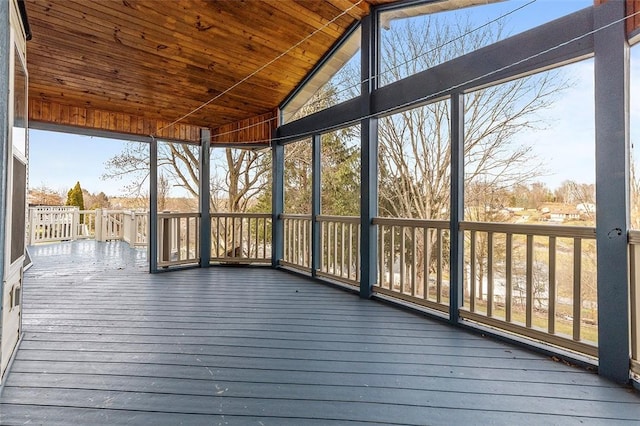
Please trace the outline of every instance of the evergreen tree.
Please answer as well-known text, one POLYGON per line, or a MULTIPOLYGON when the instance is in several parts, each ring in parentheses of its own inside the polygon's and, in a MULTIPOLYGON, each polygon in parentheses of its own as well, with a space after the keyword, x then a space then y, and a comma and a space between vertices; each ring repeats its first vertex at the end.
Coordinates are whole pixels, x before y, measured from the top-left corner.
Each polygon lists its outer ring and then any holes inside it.
POLYGON ((82 189, 80 185, 79 180, 73 188, 68 191, 67 196, 67 200, 65 204, 67 206, 77 206, 80 210, 84 210, 84 201, 82 189))

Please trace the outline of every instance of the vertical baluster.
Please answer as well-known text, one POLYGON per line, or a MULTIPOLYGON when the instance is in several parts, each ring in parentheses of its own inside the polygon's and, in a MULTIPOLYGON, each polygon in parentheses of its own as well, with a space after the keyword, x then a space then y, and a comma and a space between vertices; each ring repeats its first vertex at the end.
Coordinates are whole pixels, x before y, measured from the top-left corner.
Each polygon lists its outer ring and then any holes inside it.
POLYGON ((320 262, 320 270, 324 272, 328 271, 329 265, 328 255, 329 247, 329 231, 328 226, 329 226, 327 222, 320 222, 321 245, 320 262))
POLYGON ((631 243, 629 248, 630 250, 630 299, 631 303, 630 307, 631 321, 631 359, 635 361, 640 361, 640 319, 639 315, 640 303, 640 294, 639 290, 640 280, 640 251, 636 243, 631 243))
POLYGON ((234 256, 240 258, 244 257, 244 247, 245 243, 244 232, 245 231, 244 224, 244 218, 240 217, 236 217, 235 220, 236 220, 234 228, 235 230, 237 226, 237 239, 235 245, 239 248, 236 250, 234 250, 234 256))
POLYGON ((406 241, 405 236, 405 226, 399 226, 400 232, 399 260, 400 274, 400 293, 404 294, 405 292, 405 245, 406 241))
POLYGON ((443 229, 441 228, 437 228, 437 238, 436 240, 437 244, 436 246, 437 254, 436 289, 436 302, 441 303, 442 294, 443 264, 443 243, 442 245, 443 229))
MULTIPOLYGON (((356 250, 355 252, 356 266, 355 270, 356 280, 359 284, 360 280, 360 240, 361 234, 360 236, 361 228, 359 224, 358 225, 356 229, 356 250)), ((378 281, 377 279, 376 282, 378 281)))
POLYGON ((581 238, 577 237, 574 240, 574 256, 573 289, 573 340, 578 341, 581 339, 581 309, 582 305, 581 288, 581 274, 582 266, 581 251, 582 253, 581 244, 581 238))
POLYGON ((430 234, 430 230, 427 226, 422 228, 423 236, 423 299, 428 300, 429 296, 430 262, 431 251, 430 234))
POLYGON ((549 283, 548 294, 548 334, 555 334, 556 301, 556 292, 557 294, 556 285, 556 236, 549 236, 549 258, 548 265, 549 263, 548 279, 549 283))
POLYGON ((188 217, 187 216, 184 220, 186 224, 186 231, 185 240, 186 238, 185 257, 187 259, 191 259, 195 258, 195 252, 193 257, 191 254, 191 233, 193 228, 191 225, 192 219, 188 217))
POLYGON ((526 252, 526 328, 532 328, 533 304, 533 259, 534 239, 533 235, 527 235, 526 252))
POLYGON ((384 288, 385 280, 384 244, 384 236, 386 227, 383 225, 378 225, 378 234, 379 238, 378 251, 378 270, 379 268, 378 277, 378 283, 380 287, 384 288))
POLYGON ((493 232, 487 232, 487 281, 488 285, 487 302, 487 316, 492 318, 493 314, 494 287, 493 276, 493 239, 494 235, 493 232))
POLYGON ((412 225, 411 230, 411 256, 412 260, 411 267, 411 286, 412 290, 411 294, 415 297, 417 296, 417 284, 416 286, 417 278, 417 252, 416 231, 416 227, 412 225))
POLYGON ((511 322, 512 310, 512 262, 513 240, 513 234, 507 232, 506 236, 505 259, 505 305, 505 322, 511 322))
POLYGON ((394 290, 394 269, 395 247, 395 226, 391 224, 390 229, 390 244, 389 267, 389 275, 390 273, 389 282, 390 290, 394 290))
POLYGON ((476 231, 471 229, 470 234, 470 287, 470 311, 475 313, 476 287, 476 231))
POLYGON ((344 222, 340 222, 340 233, 341 237, 340 244, 340 275, 343 279, 344 278, 345 256, 345 224, 344 222))
POLYGON ((352 271, 353 249, 353 224, 349 222, 348 227, 348 247, 347 254, 348 252, 347 261, 347 277, 348 279, 352 279, 352 271))
POLYGON ((338 258, 337 260, 338 254, 338 223, 334 221, 332 221, 333 229, 333 248, 332 252, 333 258, 333 272, 332 270, 333 275, 337 275, 338 267, 338 258))

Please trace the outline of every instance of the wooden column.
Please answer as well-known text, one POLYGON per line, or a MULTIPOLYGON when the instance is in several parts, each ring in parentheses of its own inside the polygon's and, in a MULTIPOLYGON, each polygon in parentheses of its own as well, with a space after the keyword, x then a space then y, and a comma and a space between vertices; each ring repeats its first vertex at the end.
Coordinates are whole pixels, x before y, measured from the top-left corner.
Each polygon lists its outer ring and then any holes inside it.
POLYGON ((321 135, 317 134, 312 136, 312 172, 311 229, 311 273, 314 278, 321 267, 321 226, 317 219, 321 212, 321 135))
POLYGON ((629 326, 629 267, 627 238, 629 225, 629 47, 626 39, 624 18, 625 14, 624 2, 612 1, 594 8, 594 29, 605 28, 594 33, 595 69, 596 176, 596 219, 598 306, 598 336, 599 374, 615 381, 625 383, 629 380, 630 337, 629 326))
POLYGON ((284 146, 274 142, 272 149, 272 267, 277 267, 283 256, 284 242, 284 228, 282 219, 280 217, 284 210, 284 146))
POLYGON ((459 227, 460 222, 464 220, 464 94, 457 93, 452 95, 450 100, 451 104, 451 184, 450 229, 450 307, 449 318, 452 323, 457 323, 459 319, 459 310, 463 304, 463 275, 464 253, 463 248, 464 236, 459 227))
MULTIPOLYGON (((7 195, 8 147, 10 142, 9 137, 10 126, 9 119, 9 103, 11 99, 9 95, 10 73, 11 38, 10 15, 11 1, 0 1, 0 59, 0 102, 0 164, 1 168, 0 179, 0 277, 4 277, 5 241, 5 230, 7 195)), ((0 283, 0 326, 3 313, 2 308, 4 305, 2 298, 4 293, 4 278, 0 283)))
POLYGON ((360 242, 360 298, 369 298, 372 293, 372 287, 377 281, 377 228, 373 223, 373 219, 378 215, 378 117, 369 117, 372 110, 371 94, 377 87, 378 64, 377 25, 377 15, 373 13, 361 19, 361 75, 363 82, 361 86, 361 114, 365 118, 361 120, 361 171, 360 242))
POLYGON ((200 148, 199 153, 200 157, 199 170, 199 200, 200 222, 200 243, 199 247, 200 251, 200 267, 207 267, 210 265, 211 251, 211 230, 210 207, 210 153, 211 133, 209 129, 202 129, 200 137, 200 148))
POLYGON ((157 140, 152 138, 149 148, 149 165, 150 169, 149 176, 149 212, 148 235, 148 256, 150 273, 158 272, 158 197, 157 190, 158 168, 158 153, 157 140))

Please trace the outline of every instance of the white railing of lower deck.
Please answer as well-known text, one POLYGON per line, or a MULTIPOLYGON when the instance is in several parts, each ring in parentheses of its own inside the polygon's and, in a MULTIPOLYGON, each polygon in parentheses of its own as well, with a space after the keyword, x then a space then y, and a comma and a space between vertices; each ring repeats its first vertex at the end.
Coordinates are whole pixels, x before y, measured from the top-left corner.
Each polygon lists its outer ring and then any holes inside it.
POLYGON ((272 234, 271 230, 272 224, 272 215, 268 213, 212 213, 210 217, 211 223, 211 262, 222 263, 271 263, 272 234))
POLYGON ((640 375, 640 231, 629 231, 629 238, 630 272, 630 292, 631 348, 631 370, 636 374, 640 375))
POLYGON ((96 210, 78 210, 77 220, 75 220, 76 226, 76 238, 81 239, 90 239, 95 238, 96 234, 96 210))
POLYGON ((36 207, 29 209, 29 244, 70 240, 74 239, 74 224, 77 223, 76 216, 79 209, 70 207, 36 207))
POLYGON ((132 247, 147 246, 148 222, 148 213, 144 212, 136 212, 133 211, 129 212, 124 212, 123 217, 123 234, 122 239, 132 247))
POLYGON ((311 247, 312 221, 310 215, 284 214, 280 216, 283 221, 284 235, 284 243, 283 258, 281 261, 281 265, 295 268, 310 273, 311 269, 311 247))
POLYGON ((449 310, 449 269, 447 248, 449 247, 449 222, 436 220, 381 218, 374 218, 373 223, 378 226, 378 284, 373 288, 375 292, 407 301, 445 312, 449 310))
POLYGON ((148 229, 148 214, 144 212, 99 209, 93 210, 79 210, 74 207, 35 207, 30 209, 29 218, 29 244, 34 244, 50 242, 68 241, 78 239, 95 239, 99 241, 118 240, 126 241, 132 246, 141 246, 146 245, 148 229))
POLYGON ((317 216, 317 220, 320 225, 320 265, 316 275, 341 282, 353 286, 358 286, 360 279, 360 218, 348 216, 325 216, 317 216))
POLYGON ((459 227, 464 234, 464 304, 459 314, 463 318, 597 357, 597 320, 595 228, 564 226, 461 222, 459 227))
POLYGON ((164 268, 175 266, 191 265, 198 264, 200 259, 199 242, 200 213, 158 213, 158 266, 164 268))

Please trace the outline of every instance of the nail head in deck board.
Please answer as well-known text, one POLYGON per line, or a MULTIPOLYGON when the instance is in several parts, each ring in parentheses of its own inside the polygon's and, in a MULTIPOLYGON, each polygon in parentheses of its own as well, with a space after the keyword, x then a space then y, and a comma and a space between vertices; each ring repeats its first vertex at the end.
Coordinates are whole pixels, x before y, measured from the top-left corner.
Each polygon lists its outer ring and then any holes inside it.
POLYGON ((165 424, 180 422, 208 424, 224 420, 232 423, 297 424, 365 423, 404 424, 499 423, 512 424, 632 422, 640 417, 640 399, 638 395, 581 369, 554 362, 542 356, 460 330, 375 301, 360 300, 355 295, 273 269, 212 268, 157 275, 146 274, 144 252, 113 242, 84 241, 33 247, 34 266, 25 274, 25 337, 0 400, 0 424, 24 421, 64 424, 72 417, 82 422, 144 423, 165 424), (67 301, 55 310, 54 297, 67 301))

